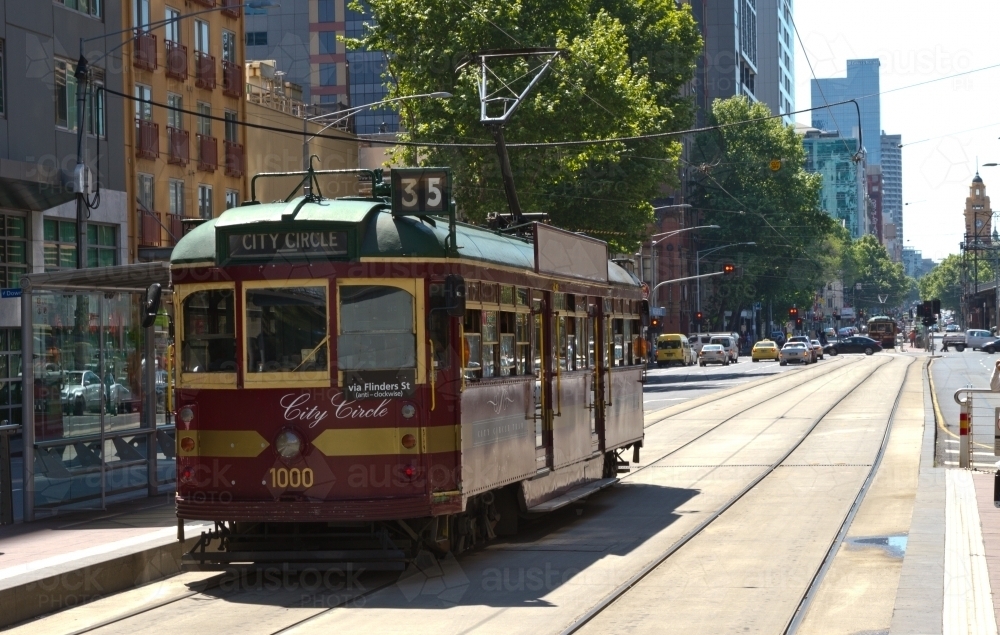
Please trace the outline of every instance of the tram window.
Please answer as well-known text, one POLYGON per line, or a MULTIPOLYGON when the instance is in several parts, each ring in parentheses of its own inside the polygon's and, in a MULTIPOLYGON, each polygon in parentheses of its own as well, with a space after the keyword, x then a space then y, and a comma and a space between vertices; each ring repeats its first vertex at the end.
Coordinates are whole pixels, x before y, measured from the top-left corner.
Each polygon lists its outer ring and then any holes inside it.
POLYGON ((632 365, 633 361, 632 330, 632 320, 623 320, 623 355, 622 365, 632 365))
POLYGON ((230 289, 218 289, 214 290, 198 291, 186 296, 183 301, 183 339, 181 343, 181 360, 182 372, 194 373, 209 372, 236 373, 236 356, 234 291, 230 289))
POLYGON ((575 348, 575 368, 580 370, 589 368, 587 344, 589 343, 588 335, 589 331, 588 318, 576 317, 575 322, 576 345, 575 348))
MULTIPOLYGON (((515 342, 516 320, 516 314, 511 312, 500 312, 500 354, 499 358, 500 376, 507 376, 519 374, 516 363, 516 349, 515 342)), ((509 287, 501 287, 501 293, 503 289, 509 287)))
POLYGON ((327 345, 328 341, 327 287, 306 286, 302 287, 255 288, 246 290, 246 329, 248 358, 247 373, 323 371, 328 369, 327 345))
POLYGON ((642 352, 644 348, 642 337, 642 330, 640 320, 631 320, 631 327, 632 339, 631 337, 633 355, 632 364, 636 365, 643 364, 645 361, 642 356, 642 352))
POLYGON ((559 360, 559 366, 564 370, 575 370, 575 351, 576 347, 575 324, 575 319, 570 317, 561 316, 557 318, 559 323, 559 344, 558 348, 559 360))
POLYGON ((596 368, 596 332, 597 324, 596 320, 587 317, 586 322, 586 331, 588 340, 587 357, 587 366, 590 368, 596 368))
MULTIPOLYGON (((497 351, 499 343, 498 330, 498 312, 494 311, 482 311, 482 377, 486 378, 498 376, 497 367, 498 358, 497 351)), ((495 285, 484 285, 483 289, 491 288, 495 287, 495 285)))
POLYGON ((622 319, 612 319, 613 331, 613 357, 612 366, 624 366, 624 336, 623 331, 624 327, 622 319))
POLYGON ((481 364, 482 356, 482 341, 481 334, 482 322, 481 311, 475 310, 467 310, 463 322, 463 373, 467 379, 477 379, 482 377, 482 368, 481 364))
POLYGON ((431 341, 433 352, 434 369, 439 370, 449 368, 451 358, 450 345, 450 318, 445 310, 444 291, 444 284, 431 284, 430 291, 431 310, 428 314, 427 325, 428 335, 431 341))
POLYGON ((526 313, 518 313, 516 316, 516 360, 515 369, 517 375, 525 375, 532 374, 533 370, 531 347, 531 315, 526 313))
POLYGON ((343 285, 339 287, 340 303, 340 333, 337 346, 339 370, 387 369, 415 368, 416 364, 416 338, 414 332, 413 295, 396 287, 370 285, 343 285))

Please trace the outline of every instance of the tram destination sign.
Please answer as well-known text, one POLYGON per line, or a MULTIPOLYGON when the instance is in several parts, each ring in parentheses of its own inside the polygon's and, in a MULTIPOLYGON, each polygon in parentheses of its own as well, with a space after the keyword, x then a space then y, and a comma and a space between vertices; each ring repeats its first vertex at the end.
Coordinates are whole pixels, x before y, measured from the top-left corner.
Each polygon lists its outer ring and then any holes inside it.
POLYGON ((392 190, 391 206, 393 215, 413 215, 446 214, 449 209, 452 191, 451 172, 446 168, 430 168, 393 168, 390 173, 392 190))
POLYGON ((415 373, 414 369, 402 369, 398 370, 362 370, 346 371, 344 375, 344 398, 349 401, 364 399, 387 399, 409 397, 414 393, 415 373))
POLYGON ((234 259, 253 260, 269 259, 278 256, 292 256, 297 257, 312 255, 328 257, 344 257, 348 255, 348 235, 346 231, 288 231, 237 233, 228 235, 229 257, 234 259))

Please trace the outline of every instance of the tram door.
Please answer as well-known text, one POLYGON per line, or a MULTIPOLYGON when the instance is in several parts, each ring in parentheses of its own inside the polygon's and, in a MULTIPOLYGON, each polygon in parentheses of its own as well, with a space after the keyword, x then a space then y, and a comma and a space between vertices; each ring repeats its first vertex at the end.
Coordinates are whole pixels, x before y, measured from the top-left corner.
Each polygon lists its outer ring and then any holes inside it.
POLYGON ((536 387, 534 392, 535 402, 535 418, 536 470, 551 469, 553 465, 553 426, 555 411, 553 383, 556 371, 556 359, 555 322, 552 312, 552 292, 533 290, 532 295, 532 318, 534 322, 534 343, 536 387))
POLYGON ((595 393, 594 414, 595 422, 594 433, 597 437, 600 451, 606 451, 606 436, 605 432, 608 408, 612 406, 609 345, 611 321, 610 314, 610 299, 604 298, 595 298, 594 334, 595 356, 595 380, 594 387, 595 393))

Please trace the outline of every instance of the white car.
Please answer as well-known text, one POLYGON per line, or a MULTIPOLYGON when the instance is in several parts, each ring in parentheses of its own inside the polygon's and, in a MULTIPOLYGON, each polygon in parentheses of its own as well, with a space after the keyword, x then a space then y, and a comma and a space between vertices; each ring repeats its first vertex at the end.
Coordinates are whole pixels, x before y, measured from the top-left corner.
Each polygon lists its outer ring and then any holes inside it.
POLYGON ((789 342, 784 345, 779 353, 779 365, 784 366, 792 362, 808 365, 812 359, 812 351, 802 342, 789 342))
POLYGON ((699 359, 699 365, 703 367, 710 363, 718 363, 722 365, 729 365, 730 361, 730 357, 728 353, 721 344, 705 344, 702 348, 698 355, 699 359))
POLYGON ((737 340, 730 336, 716 336, 711 337, 710 344, 721 345, 726 352, 730 362, 734 363, 738 363, 739 352, 738 347, 737 340))
POLYGON ((820 360, 822 360, 824 356, 823 347, 821 343, 817 340, 813 339, 814 340, 810 340, 811 346, 816 356, 820 360))
POLYGON ((987 330, 975 329, 968 329, 965 334, 965 347, 973 349, 973 350, 982 349, 984 345, 997 341, 997 337, 987 330))

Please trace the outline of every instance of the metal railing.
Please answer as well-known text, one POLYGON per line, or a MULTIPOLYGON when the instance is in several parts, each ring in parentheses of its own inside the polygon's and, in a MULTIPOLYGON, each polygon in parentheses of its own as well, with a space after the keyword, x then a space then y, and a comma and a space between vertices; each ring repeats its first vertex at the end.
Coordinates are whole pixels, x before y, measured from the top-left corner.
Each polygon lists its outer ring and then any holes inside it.
MULTIPOLYGON (((955 391, 954 400, 960 407, 959 426, 960 432, 959 468, 970 468, 972 463, 972 429, 973 407, 973 394, 989 394, 1000 397, 1000 393, 987 389, 962 388, 955 391), (963 392, 967 396, 962 400, 963 392)), ((1000 448, 1000 432, 994 424, 994 455, 1000 448)))

